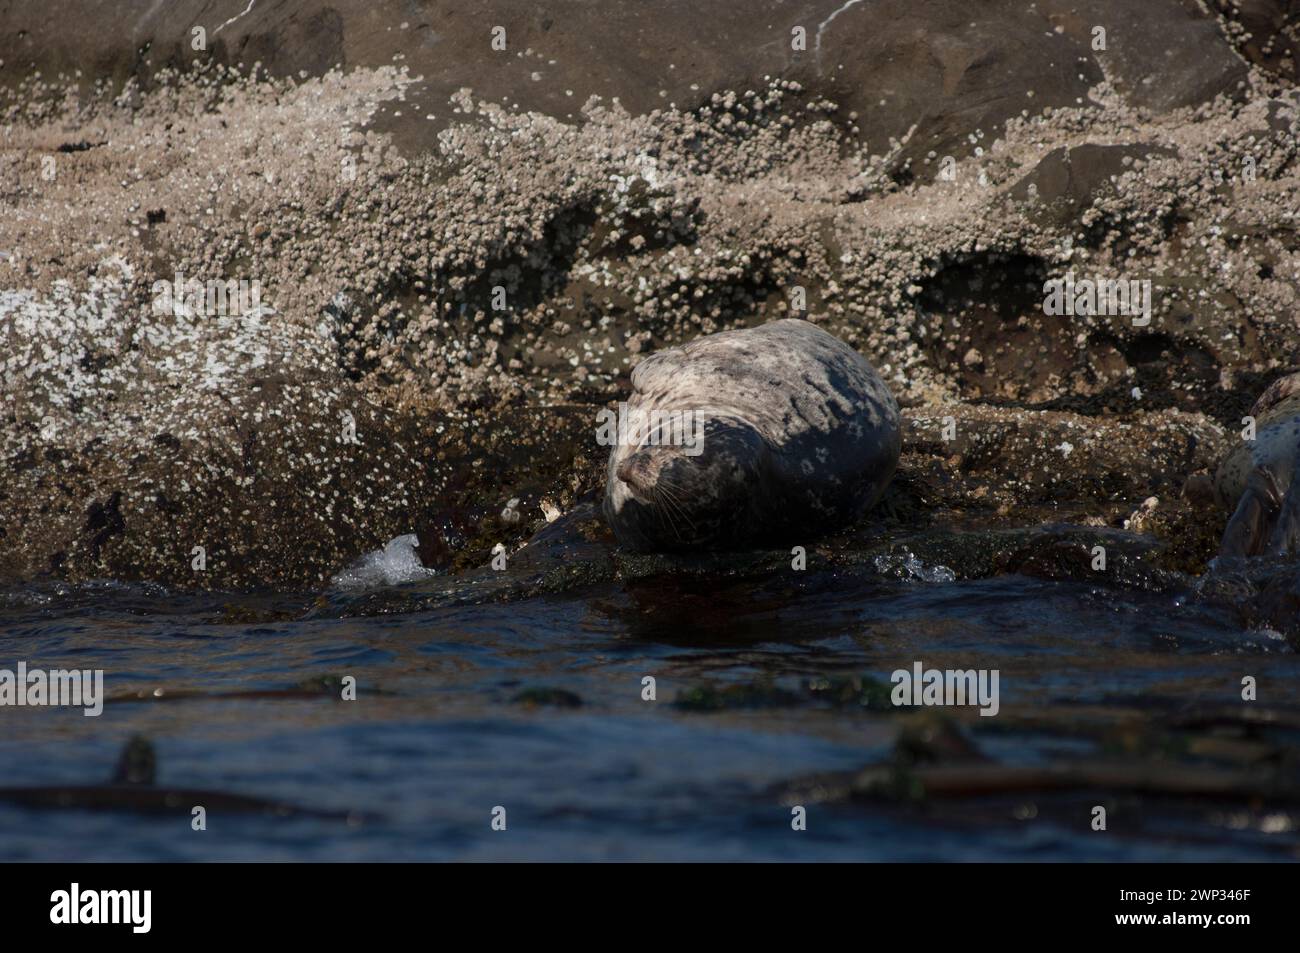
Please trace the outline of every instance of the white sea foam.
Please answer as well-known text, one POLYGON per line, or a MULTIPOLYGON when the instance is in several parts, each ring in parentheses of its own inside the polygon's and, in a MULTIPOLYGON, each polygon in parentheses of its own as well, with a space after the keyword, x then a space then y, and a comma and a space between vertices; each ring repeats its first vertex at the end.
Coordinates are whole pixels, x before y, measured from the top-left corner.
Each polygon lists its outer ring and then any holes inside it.
POLYGON ((331 583, 334 587, 350 590, 366 589, 403 584, 428 578, 436 574, 435 570, 425 568, 421 563, 417 553, 418 539, 414 533, 394 538, 381 549, 364 555, 349 567, 332 578, 331 583))

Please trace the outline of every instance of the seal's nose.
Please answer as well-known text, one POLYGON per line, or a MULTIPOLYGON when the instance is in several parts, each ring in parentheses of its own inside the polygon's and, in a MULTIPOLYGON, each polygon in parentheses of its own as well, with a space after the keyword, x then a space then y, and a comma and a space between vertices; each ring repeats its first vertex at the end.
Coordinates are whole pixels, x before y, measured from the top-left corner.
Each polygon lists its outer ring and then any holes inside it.
POLYGON ((653 457, 642 450, 629 456, 620 463, 616 470, 616 476, 633 490, 635 496, 648 496, 653 488, 657 474, 657 468, 653 464, 653 457))
POLYGON ((635 489, 642 489, 640 485, 642 474, 642 469, 634 457, 629 457, 621 462, 617 468, 616 472, 617 478, 635 489))

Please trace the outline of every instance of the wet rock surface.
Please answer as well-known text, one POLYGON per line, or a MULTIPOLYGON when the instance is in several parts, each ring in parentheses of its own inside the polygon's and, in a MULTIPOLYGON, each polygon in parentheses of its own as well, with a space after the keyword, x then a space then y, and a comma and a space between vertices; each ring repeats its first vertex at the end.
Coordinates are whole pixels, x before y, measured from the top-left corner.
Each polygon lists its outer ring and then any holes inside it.
MULTIPOLYGON (((439 5, 259 3, 220 14, 197 2, 109 18, 20 8, 0 13, 4 135, 0 173, 0 578, 149 579, 179 587, 316 589, 363 554, 414 532, 423 564, 444 573, 487 569, 496 546, 526 565, 542 543, 583 556, 554 571, 579 576, 605 573, 598 526, 578 541, 546 528, 597 492, 606 450, 595 443, 596 413, 627 394, 629 371, 642 356, 704 333, 799 314, 849 341, 873 362, 904 405, 904 455, 892 492, 840 546, 862 554, 923 532, 997 532, 1054 523, 1153 535, 1169 571, 1202 573, 1226 514, 1180 499, 1187 476, 1213 472, 1262 388, 1299 363, 1297 101, 1285 4, 1245 4, 1207 16, 1196 3, 990 4, 978 20, 948 3, 763 4, 708 31, 697 18, 630 6, 490 4, 472 16, 439 5), (1045 314, 1044 282, 1070 274, 1151 281, 1150 316, 1045 314), (158 297, 173 278, 259 284, 260 301, 221 313, 158 297), (193 26, 206 27, 207 50, 190 47, 193 26), (793 27, 806 27, 806 48, 790 49, 793 27), (506 50, 491 47, 495 24, 506 26, 506 50)), ((650 570, 614 554, 620 573, 650 570)))

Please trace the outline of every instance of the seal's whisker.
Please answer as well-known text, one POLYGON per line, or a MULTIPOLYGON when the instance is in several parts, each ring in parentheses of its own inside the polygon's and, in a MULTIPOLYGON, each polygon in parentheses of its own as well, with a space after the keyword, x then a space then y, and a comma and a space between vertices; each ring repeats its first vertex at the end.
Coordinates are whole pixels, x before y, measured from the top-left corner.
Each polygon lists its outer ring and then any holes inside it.
POLYGON ((657 483, 649 489, 649 495, 652 508, 659 523, 666 529, 670 530, 680 542, 681 537, 673 518, 673 513, 668 500, 657 483))
MULTIPOLYGON (((662 478, 655 483, 660 499, 675 518, 680 518, 681 522, 689 526, 692 534, 697 534, 697 527, 689 515, 687 509, 678 495, 679 488, 670 480, 666 479, 662 478)), ((677 532, 677 540, 682 541, 681 534, 677 532)))
POLYGON ((677 542, 681 542, 681 531, 677 526, 677 521, 679 521, 679 517, 685 517, 685 513, 681 511, 681 508, 664 497, 664 502, 668 511, 669 519, 672 525, 672 534, 677 538, 677 542))
POLYGON ((664 481, 660 486, 661 491, 676 504, 681 510, 684 517, 686 517, 685 509, 682 505, 682 499, 679 494, 686 492, 682 488, 670 481, 664 481))
POLYGON ((660 487, 657 485, 652 491, 652 496, 656 503, 661 517, 666 517, 667 526, 671 529, 677 540, 681 542, 682 538, 674 519, 674 513, 669 500, 660 487))
POLYGON ((656 484, 656 489, 661 493, 662 497, 682 519, 685 523, 689 524, 692 532, 696 531, 695 523, 690 518, 677 492, 681 489, 670 481, 661 478, 656 484))

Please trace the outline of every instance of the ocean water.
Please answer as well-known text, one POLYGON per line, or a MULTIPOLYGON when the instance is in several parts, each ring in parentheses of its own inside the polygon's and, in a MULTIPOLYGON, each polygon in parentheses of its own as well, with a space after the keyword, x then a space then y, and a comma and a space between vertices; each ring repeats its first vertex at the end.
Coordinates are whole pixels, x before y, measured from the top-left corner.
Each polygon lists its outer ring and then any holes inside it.
POLYGON ((1242 629, 1229 612, 1170 592, 1130 591, 1019 576, 964 581, 915 565, 910 571, 837 570, 771 578, 648 578, 523 598, 475 597, 463 583, 453 603, 399 602, 429 582, 402 588, 379 615, 351 596, 189 595, 115 583, 27 586, 0 593, 0 667, 104 669, 107 701, 99 718, 59 708, 0 708, 0 787, 52 789, 37 805, 0 797, 0 858, 7 860, 1230 860, 1295 858, 1300 848, 1295 804, 1191 793, 1165 781, 1123 789, 1086 780, 1057 791, 1000 789, 972 796, 827 798, 816 778, 842 776, 896 758, 902 732, 940 716, 989 762, 1008 770, 1106 760, 1139 777, 1153 764, 1208 778, 1294 759, 1300 660, 1279 635, 1242 629), (919 660, 927 667, 999 670, 1000 712, 984 719, 974 709, 882 710, 835 686, 882 683, 919 660), (156 789, 181 791, 173 808, 161 812, 62 806, 58 789, 107 782, 123 747, 134 735, 149 739, 157 756, 156 789), (332 816, 229 812, 194 791, 264 798, 332 816), (190 801, 211 802, 205 831, 192 830, 190 801), (1258 678, 1260 700, 1241 702, 1241 679, 1258 678), (1233 711, 1267 724, 1268 737, 1234 722, 1233 711), (1107 830, 1092 830, 1092 807, 1108 806, 1107 830), (792 829, 793 804, 806 807, 806 831, 792 829), (341 698, 346 675, 356 679, 356 700, 341 698), (505 808, 505 830, 492 829, 495 808, 505 808), (643 698, 645 677, 654 678, 655 700, 643 698))

